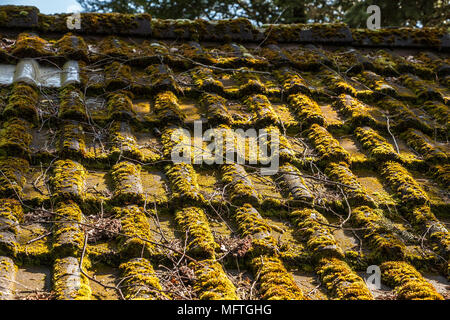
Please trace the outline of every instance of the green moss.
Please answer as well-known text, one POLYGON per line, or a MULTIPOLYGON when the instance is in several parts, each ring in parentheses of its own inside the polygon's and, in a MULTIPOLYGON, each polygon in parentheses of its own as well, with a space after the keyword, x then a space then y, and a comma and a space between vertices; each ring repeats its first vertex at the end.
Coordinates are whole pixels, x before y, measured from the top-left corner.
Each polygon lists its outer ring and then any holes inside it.
POLYGON ((152 92, 157 93, 166 91, 170 91, 173 93, 178 93, 182 92, 174 77, 173 71, 169 67, 164 64, 160 64, 156 65, 151 65, 145 69, 146 72, 149 76, 149 81, 152 87, 152 92))
POLYGON ((386 82, 382 76, 377 75, 377 74, 370 71, 364 71, 358 75, 358 79, 367 86, 371 89, 377 92, 394 97, 398 97, 398 93, 397 92, 391 85, 386 82))
POLYGON ((19 58, 28 58, 47 57, 53 55, 54 53, 47 41, 35 35, 30 34, 26 33, 21 33, 17 38, 17 40, 12 52, 13 55, 19 58))
POLYGON ((448 128, 450 127, 450 116, 449 107, 442 103, 441 103, 434 101, 426 101, 422 106, 425 110, 435 118, 438 123, 444 125, 448 128))
POLYGON ((67 59, 74 60, 82 60, 86 61, 88 58, 88 48, 83 38, 79 36, 73 35, 71 32, 64 34, 64 36, 56 42, 57 51, 57 55, 63 56, 67 59))
POLYGON ((397 298, 403 300, 443 300, 443 298, 440 294, 436 292, 435 288, 423 278, 421 274, 412 266, 405 262, 397 261, 389 261, 380 265, 381 271, 382 281, 394 288, 397 298))
POLYGON ((109 65, 105 68, 105 83, 108 90, 113 90, 122 89, 130 85, 132 81, 131 69, 130 66, 124 64, 116 61, 115 61, 109 65))
POLYGON ((433 166, 432 166, 430 171, 433 177, 441 183, 444 187, 448 188, 450 185, 450 164, 438 164, 433 166))
POLYGON ((76 86, 72 85, 67 85, 60 90, 60 105, 58 115, 60 118, 65 119, 84 121, 87 119, 86 111, 84 103, 84 97, 82 93, 76 86))
POLYGON ((2 173, 0 175, 0 194, 6 197, 10 196, 12 197, 23 196, 22 190, 26 182, 25 174, 29 171, 29 163, 25 159, 10 157, 0 159, 0 169, 2 173))
POLYGON ((196 279, 194 285, 194 291, 196 291, 200 300, 237 300, 238 298, 235 287, 228 277, 219 263, 214 260, 203 260, 198 263, 191 262, 190 266, 194 271, 196 279))
POLYGON ((8 103, 3 111, 3 115, 5 118, 18 117, 34 122, 38 119, 37 109, 38 95, 37 89, 29 85, 22 83, 15 83, 12 88, 8 103))
POLYGON ((432 101, 436 100, 437 101, 444 102, 444 99, 441 93, 431 84, 425 80, 422 80, 415 76, 410 74, 401 75, 400 79, 403 83, 406 86, 414 92, 417 96, 420 101, 428 101, 426 100, 432 101))
POLYGON ((8 121, 4 122, 0 131, 0 156, 13 156, 22 157, 29 160, 30 154, 30 145, 33 137, 29 133, 30 126, 28 122, 18 118, 13 118, 8 121))
POLYGON ((216 250, 218 246, 215 242, 206 216, 203 210, 198 207, 187 207, 176 211, 175 218, 177 222, 187 236, 187 249, 190 254, 201 257, 214 258, 216 250))

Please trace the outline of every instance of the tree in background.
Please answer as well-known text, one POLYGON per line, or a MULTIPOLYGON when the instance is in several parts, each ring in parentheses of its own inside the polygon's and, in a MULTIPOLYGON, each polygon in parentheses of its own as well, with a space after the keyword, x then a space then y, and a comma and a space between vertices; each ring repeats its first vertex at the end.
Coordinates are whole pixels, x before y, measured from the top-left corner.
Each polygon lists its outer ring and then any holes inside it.
POLYGON ((241 0, 234 1, 228 0, 103 0, 77 0, 86 11, 97 12, 112 12, 129 13, 146 12, 157 18, 166 19, 194 19, 201 18, 210 20, 217 19, 226 19, 242 17, 247 18, 259 25, 270 23, 302 23, 345 22, 351 27, 365 27, 367 17, 366 8, 370 5, 378 5, 381 10, 381 27, 396 26, 450 26, 450 0, 401 0, 397 1, 375 0, 361 0, 357 1, 343 0, 241 0))

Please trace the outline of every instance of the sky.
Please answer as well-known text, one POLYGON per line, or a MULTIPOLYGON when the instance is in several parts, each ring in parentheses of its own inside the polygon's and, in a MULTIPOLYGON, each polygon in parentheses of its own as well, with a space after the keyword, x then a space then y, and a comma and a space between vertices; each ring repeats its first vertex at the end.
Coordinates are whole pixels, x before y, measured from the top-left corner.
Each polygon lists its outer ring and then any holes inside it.
POLYGON ((76 0, 0 0, 0 5, 30 5, 39 8, 41 13, 46 14, 64 13, 77 11, 76 8, 81 11, 81 7, 76 0))

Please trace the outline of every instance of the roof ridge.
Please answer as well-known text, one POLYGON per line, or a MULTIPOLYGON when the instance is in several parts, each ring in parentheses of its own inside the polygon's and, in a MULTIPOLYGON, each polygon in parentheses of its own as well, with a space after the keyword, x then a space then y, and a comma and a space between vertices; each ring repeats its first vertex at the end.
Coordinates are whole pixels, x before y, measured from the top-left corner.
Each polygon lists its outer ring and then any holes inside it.
POLYGON ((73 20, 68 21, 74 15, 69 13, 49 15, 41 14, 38 8, 31 6, 20 6, 8 5, 0 7, 0 29, 22 29, 45 33, 62 33, 71 32, 79 34, 91 34, 148 37, 159 39, 169 39, 203 41, 233 42, 273 43, 311 43, 354 46, 361 47, 394 47, 417 48, 434 48, 446 51, 450 48, 450 35, 445 28, 431 27, 419 28, 399 27, 392 27, 375 30, 350 28, 344 23, 282 24, 267 24, 260 27, 255 26, 246 18, 210 21, 199 19, 194 20, 182 19, 162 19, 152 18, 150 14, 143 13, 137 14, 107 13, 79 13, 80 22, 79 27, 74 29, 73 20))

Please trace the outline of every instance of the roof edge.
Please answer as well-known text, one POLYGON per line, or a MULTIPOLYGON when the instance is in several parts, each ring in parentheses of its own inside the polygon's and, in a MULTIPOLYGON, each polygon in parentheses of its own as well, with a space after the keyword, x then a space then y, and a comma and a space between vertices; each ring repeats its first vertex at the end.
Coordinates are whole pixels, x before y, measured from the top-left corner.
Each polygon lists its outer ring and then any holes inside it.
POLYGON ((361 29, 351 29, 344 23, 328 24, 279 24, 265 25, 260 28, 256 27, 248 20, 244 18, 229 20, 206 21, 201 19, 191 20, 184 20, 156 19, 147 14, 91 13, 45 15, 40 13, 38 8, 31 6, 9 6, 0 6, 0 28, 30 31, 41 33, 61 33, 72 32, 78 34, 107 35, 119 35, 145 37, 150 37, 156 39, 167 39, 226 42, 283 43, 310 43, 367 47, 424 48, 433 48, 447 51, 450 47, 450 36, 445 28, 385 28, 377 30, 361 29))

